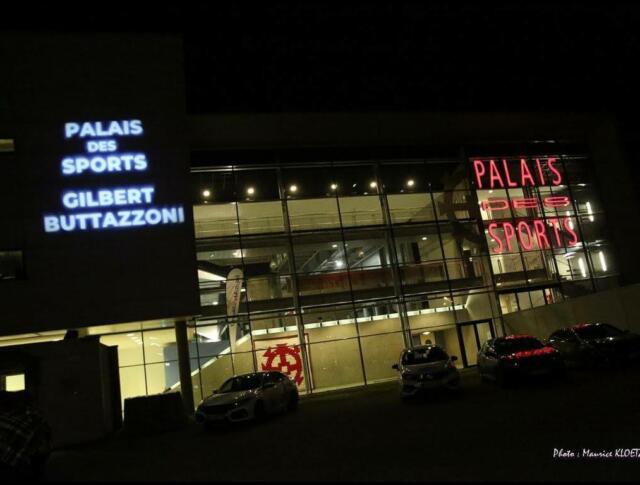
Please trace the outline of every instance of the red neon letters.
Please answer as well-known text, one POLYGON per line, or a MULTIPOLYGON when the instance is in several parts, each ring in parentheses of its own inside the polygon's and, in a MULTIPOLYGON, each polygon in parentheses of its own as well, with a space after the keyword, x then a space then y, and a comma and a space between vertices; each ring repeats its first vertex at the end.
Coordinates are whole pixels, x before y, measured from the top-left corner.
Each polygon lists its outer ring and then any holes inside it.
POLYGON ((488 234, 498 245, 491 250, 496 254, 514 251, 512 243, 516 237, 521 249, 526 251, 534 249, 549 249, 553 247, 563 247, 563 235, 567 235, 565 244, 569 247, 575 246, 578 241, 577 234, 571 225, 569 216, 561 219, 550 218, 545 221, 541 219, 535 219, 528 221, 520 221, 516 223, 508 222, 491 222, 488 226, 488 234))
POLYGON ((539 158, 535 158, 535 162, 521 157, 515 164, 504 159, 497 161, 493 159, 486 160, 478 159, 473 159, 473 166, 477 185, 477 189, 490 188, 490 189, 503 188, 509 188, 531 186, 541 186, 550 184, 556 186, 561 184, 562 180, 561 174, 555 166, 556 162, 556 158, 550 156, 546 161, 546 166, 551 173, 550 177, 546 176, 543 161, 539 158), (514 172, 518 172, 519 177, 514 179, 514 172))
MULTIPOLYGON (((520 249, 525 251, 549 249, 553 247, 574 246, 578 244, 578 237, 572 225, 570 217, 535 218, 530 220, 514 220, 491 221, 486 228, 488 233, 497 245, 491 251, 496 254, 515 251, 515 240, 520 249)), ((524 158, 494 160, 472 159, 477 189, 505 189, 519 187, 532 187, 550 185, 557 186, 562 184, 562 176, 556 165, 556 157, 530 159, 524 158)), ((502 211, 512 209, 552 209, 570 206, 571 202, 568 196, 549 196, 539 199, 535 197, 501 198, 494 198, 480 201, 480 208, 491 216, 491 211, 502 211)), ((502 215, 497 216, 504 219, 502 215)))
MULTIPOLYGON (((482 210, 489 210, 496 211, 509 209, 509 200, 502 198, 498 198, 494 199, 486 200, 481 201, 480 205, 482 210)), ((538 199, 534 198, 511 198, 511 204, 514 209, 536 209, 539 205, 538 199)), ((569 197, 565 196, 552 196, 543 198, 543 206, 549 208, 559 208, 568 206, 570 203, 569 197)))

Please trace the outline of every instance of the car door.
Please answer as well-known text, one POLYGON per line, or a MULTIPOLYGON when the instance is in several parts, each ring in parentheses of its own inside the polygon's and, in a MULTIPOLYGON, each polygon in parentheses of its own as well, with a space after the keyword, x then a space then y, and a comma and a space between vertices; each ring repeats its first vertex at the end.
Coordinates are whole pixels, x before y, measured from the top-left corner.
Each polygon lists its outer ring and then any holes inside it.
POLYGON ((277 411, 280 405, 282 393, 281 388, 278 384, 276 374, 270 371, 269 373, 265 374, 263 384, 263 397, 266 411, 270 413, 277 411))
POLYGON ((279 400, 278 404, 281 409, 286 409, 289 399, 290 393, 292 392, 291 388, 289 384, 289 379, 285 375, 278 373, 275 374, 276 386, 279 391, 279 400))

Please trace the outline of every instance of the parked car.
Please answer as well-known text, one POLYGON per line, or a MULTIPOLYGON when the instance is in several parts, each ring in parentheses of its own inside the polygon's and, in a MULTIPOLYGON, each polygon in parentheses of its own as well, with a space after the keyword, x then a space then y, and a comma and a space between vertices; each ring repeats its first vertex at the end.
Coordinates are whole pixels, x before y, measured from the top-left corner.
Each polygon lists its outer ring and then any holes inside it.
POLYGON ((43 478, 46 464, 51 452, 51 430, 41 414, 36 408, 33 398, 25 391, 0 391, 0 478, 4 480, 38 480, 43 478))
POLYGON ((616 365, 635 360, 640 360, 640 335, 619 329, 612 325, 605 323, 584 323, 560 329, 551 334, 548 339, 549 344, 563 354, 567 364, 579 367, 591 367, 616 365))
POLYGON ((394 364, 392 368, 400 372, 400 382, 401 394, 403 398, 415 396, 420 393, 441 388, 449 390, 458 390, 460 386, 460 377, 454 362, 458 360, 456 356, 449 356, 445 350, 436 345, 423 345, 403 350, 398 364, 394 364))
POLYGON ((478 371, 483 379, 489 379, 497 381, 501 386, 506 386, 522 378, 541 376, 558 377, 564 377, 565 373, 564 361, 560 353, 550 346, 546 346, 538 339, 529 335, 511 335, 488 340, 484 343, 477 356, 478 371))
POLYGON ((208 397, 198 406, 195 416, 198 422, 207 424, 220 423, 231 423, 256 419, 260 420, 268 415, 297 408, 299 395, 296 384, 289 378, 280 372, 271 371, 253 373, 235 376, 227 380, 221 387, 208 397))

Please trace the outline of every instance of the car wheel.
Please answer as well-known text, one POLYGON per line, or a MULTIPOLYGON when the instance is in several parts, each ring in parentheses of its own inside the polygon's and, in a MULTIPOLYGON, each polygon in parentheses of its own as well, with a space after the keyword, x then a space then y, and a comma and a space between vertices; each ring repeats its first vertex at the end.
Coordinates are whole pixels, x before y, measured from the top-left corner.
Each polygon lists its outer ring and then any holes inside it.
POLYGON ((266 412, 264 407, 264 403, 262 401, 258 400, 255 405, 254 412, 254 417, 257 422, 259 422, 263 421, 266 417, 266 412))
POLYGON ((289 398, 287 405, 287 409, 290 411, 294 411, 298 408, 299 398, 298 393, 296 392, 292 392, 289 398))

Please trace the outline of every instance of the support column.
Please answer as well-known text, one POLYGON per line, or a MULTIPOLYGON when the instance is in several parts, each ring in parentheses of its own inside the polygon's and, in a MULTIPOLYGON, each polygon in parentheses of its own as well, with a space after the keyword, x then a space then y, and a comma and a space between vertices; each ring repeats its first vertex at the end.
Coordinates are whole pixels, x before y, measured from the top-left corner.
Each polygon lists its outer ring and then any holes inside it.
POLYGON ((310 375, 311 377, 310 367, 305 336, 304 326, 298 288, 297 273, 295 265, 294 249, 287 203, 286 200, 286 190, 283 183, 281 169, 277 168, 277 176, 284 224, 287 237, 287 248, 289 253, 292 276, 291 274, 293 303, 295 310, 295 319, 298 336, 300 344, 301 354, 306 382, 305 387, 305 393, 308 394, 312 393, 310 375))
POLYGON ((413 347, 411 336, 410 327, 404 294, 402 288, 401 276, 399 270, 399 264, 390 212, 383 183, 379 171, 379 163, 375 163, 374 167, 379 198, 381 205, 385 230, 385 237, 391 261, 391 266, 394 291, 394 295, 398 303, 398 311, 400 318, 403 338, 405 347, 413 347))
POLYGON ((188 415, 193 414, 194 410, 193 388, 191 374, 186 320, 180 320, 175 322, 175 330, 179 369, 181 395, 185 409, 188 415))

